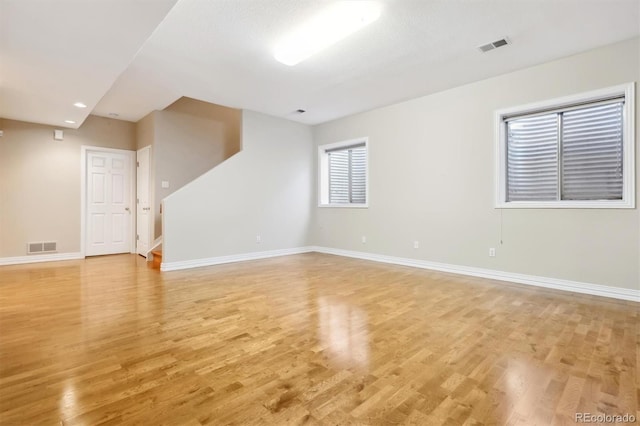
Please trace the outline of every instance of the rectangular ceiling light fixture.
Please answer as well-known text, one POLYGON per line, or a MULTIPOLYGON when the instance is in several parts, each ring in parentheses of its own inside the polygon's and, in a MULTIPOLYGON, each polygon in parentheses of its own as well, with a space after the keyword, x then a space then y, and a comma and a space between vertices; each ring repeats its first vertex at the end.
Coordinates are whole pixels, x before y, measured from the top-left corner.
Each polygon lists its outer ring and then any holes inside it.
POLYGON ((276 47, 274 57, 281 63, 292 66, 327 48, 367 25, 379 19, 381 8, 377 2, 352 0, 350 1, 338 1, 304 24, 299 27, 279 43, 276 47))

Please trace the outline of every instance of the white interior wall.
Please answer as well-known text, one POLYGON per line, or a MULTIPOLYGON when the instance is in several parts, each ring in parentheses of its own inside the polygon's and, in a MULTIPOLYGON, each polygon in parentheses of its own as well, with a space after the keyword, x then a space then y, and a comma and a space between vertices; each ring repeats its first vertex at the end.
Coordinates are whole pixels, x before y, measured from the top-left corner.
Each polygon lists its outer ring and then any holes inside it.
MULTIPOLYGON (((369 209, 357 209, 316 207, 312 213, 311 241, 319 246, 561 279, 632 289, 639 289, 639 266, 640 216, 637 210, 540 209, 500 210, 494 208, 494 110, 607 87, 640 79, 640 39, 634 39, 548 63, 317 126, 313 128, 314 144, 319 145, 365 136, 369 138, 369 209), (487 253, 490 247, 496 247, 497 256, 491 259, 487 253), (420 241, 420 249, 414 249, 412 243, 420 241), (361 236, 367 236, 367 244, 361 244, 361 236)), ((636 124, 640 112, 636 102, 636 124)))
POLYGON ((313 159, 311 129, 305 125, 249 111, 242 111, 242 151, 164 199, 163 216, 163 263, 171 263, 239 254, 303 247, 307 245, 313 181, 311 163, 313 159), (258 235, 262 238, 260 243, 255 242, 258 235))

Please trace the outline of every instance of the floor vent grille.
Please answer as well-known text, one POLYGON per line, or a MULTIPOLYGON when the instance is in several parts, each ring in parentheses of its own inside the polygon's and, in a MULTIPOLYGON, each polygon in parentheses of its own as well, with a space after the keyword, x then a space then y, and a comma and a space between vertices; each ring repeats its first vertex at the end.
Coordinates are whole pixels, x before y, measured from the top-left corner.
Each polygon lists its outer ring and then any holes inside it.
POLYGON ((31 242, 27 244, 27 254, 35 254, 52 253, 57 252, 57 242, 31 242))

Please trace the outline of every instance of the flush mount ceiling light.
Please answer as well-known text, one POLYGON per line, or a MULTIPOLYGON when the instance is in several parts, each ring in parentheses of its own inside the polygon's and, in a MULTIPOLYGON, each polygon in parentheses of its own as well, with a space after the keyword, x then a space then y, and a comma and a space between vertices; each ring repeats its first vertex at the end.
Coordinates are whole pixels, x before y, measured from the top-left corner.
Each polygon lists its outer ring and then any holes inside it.
POLYGON ((80 108, 86 108, 87 106, 87 105, 81 102, 77 102, 73 104, 75 107, 80 108))
POLYGON ((274 56, 281 63, 291 66, 295 65, 316 53, 332 45, 374 21, 380 16, 381 7, 377 2, 371 1, 341 1, 337 2, 298 28, 290 34, 277 45, 274 56))
POLYGON ((66 120, 63 122, 70 124, 74 124, 77 122, 73 120, 66 120))

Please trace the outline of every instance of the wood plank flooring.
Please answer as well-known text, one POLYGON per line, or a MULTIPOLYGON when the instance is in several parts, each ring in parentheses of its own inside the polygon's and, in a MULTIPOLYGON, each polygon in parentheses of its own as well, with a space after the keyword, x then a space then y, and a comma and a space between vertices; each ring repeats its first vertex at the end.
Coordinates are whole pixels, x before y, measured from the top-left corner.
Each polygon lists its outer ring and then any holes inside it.
POLYGON ((140 256, 122 255, 54 263, 0 267, 0 425, 112 425, 117 424, 164 425, 527 425, 574 424, 575 412, 639 416, 640 391, 640 321, 638 304, 313 253, 167 273, 149 268, 140 256))

